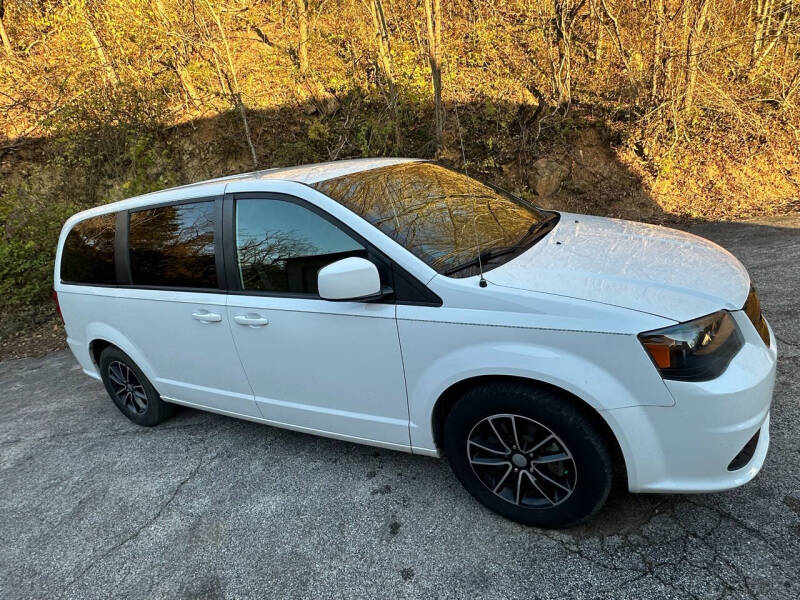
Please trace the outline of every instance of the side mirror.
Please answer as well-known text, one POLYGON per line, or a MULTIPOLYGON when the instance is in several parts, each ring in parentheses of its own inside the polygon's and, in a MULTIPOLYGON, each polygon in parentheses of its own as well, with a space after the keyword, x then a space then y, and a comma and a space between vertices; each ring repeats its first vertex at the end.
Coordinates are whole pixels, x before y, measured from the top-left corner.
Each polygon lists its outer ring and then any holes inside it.
POLYGON ((371 262, 361 257, 349 257, 337 261, 326 266, 318 271, 318 288, 320 296, 324 299, 336 301, 363 301, 376 299, 386 294, 387 290, 381 288, 380 279, 377 267, 371 262))

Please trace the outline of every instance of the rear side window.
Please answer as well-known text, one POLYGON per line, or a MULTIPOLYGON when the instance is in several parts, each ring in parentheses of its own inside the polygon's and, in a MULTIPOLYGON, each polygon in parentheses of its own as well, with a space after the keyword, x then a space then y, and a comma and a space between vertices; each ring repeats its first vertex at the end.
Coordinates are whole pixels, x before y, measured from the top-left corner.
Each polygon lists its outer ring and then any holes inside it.
POLYGON ((243 290, 249 290, 281 293, 318 294, 317 275, 321 268, 339 259, 354 256, 367 257, 366 248, 329 221, 316 213, 296 203, 270 199, 243 199, 236 202, 236 247, 240 282, 243 290))
POLYGON ((91 284, 116 284, 116 279, 114 247, 116 214, 113 213, 87 219, 76 224, 67 236, 62 251, 60 273, 61 280, 68 283, 91 284))
POLYGON ((213 201, 203 201, 130 212, 129 244, 132 285, 198 288, 218 288, 216 267, 214 241, 215 219, 215 205, 213 201))

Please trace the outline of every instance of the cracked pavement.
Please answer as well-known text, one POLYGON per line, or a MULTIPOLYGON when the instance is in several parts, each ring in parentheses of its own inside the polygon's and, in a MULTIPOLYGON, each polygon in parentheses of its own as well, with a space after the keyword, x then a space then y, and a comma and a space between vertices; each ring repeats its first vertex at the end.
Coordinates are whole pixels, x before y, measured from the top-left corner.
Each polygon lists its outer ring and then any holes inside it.
POLYGON ((445 462, 305 435, 185 408, 159 427, 144 430, 127 421, 108 399, 101 384, 83 375, 68 351, 0 364, 0 598, 221 597, 567 598, 800 598, 800 450, 798 446, 800 383, 800 216, 743 223, 707 223, 689 229, 729 248, 747 265, 759 289, 765 312, 779 339, 780 362, 772 415, 771 450, 761 475, 745 487, 724 493, 696 495, 633 495, 616 488, 606 508, 589 524, 566 531, 540 531, 509 522, 483 509, 460 487, 445 462))

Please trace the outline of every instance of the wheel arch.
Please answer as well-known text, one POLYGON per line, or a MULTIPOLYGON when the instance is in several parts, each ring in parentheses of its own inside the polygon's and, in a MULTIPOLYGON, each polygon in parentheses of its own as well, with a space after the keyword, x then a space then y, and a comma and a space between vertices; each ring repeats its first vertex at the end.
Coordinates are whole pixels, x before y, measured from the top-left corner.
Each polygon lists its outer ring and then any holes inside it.
POLYGON ((444 426, 449 412, 466 391, 478 386, 512 382, 539 389, 546 389, 564 398, 584 414, 600 432, 609 447, 615 466, 623 477, 627 478, 627 467, 626 460, 619 441, 613 429, 599 411, 589 403, 569 391, 547 382, 530 378, 508 375, 480 375, 460 380, 449 386, 438 398, 433 407, 431 418, 431 425, 435 447, 441 453, 443 449, 443 436, 444 426))
POLYGON ((95 366, 99 372, 100 356, 105 349, 112 346, 118 347, 114 344, 106 339, 98 338, 89 342, 89 354, 95 366))
POLYGON ((156 381, 156 372, 141 350, 132 340, 110 325, 100 322, 93 322, 87 327, 86 338, 88 345, 89 356, 99 376, 99 361, 102 351, 110 346, 114 346, 129 356, 132 361, 137 365, 151 382, 156 381))

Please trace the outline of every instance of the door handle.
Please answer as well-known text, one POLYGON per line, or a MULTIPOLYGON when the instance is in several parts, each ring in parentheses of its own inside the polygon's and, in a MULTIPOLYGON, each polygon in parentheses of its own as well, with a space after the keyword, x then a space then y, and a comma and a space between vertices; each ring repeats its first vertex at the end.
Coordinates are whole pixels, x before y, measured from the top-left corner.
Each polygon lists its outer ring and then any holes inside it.
POLYGON ((265 326, 269 324, 269 320, 263 317, 256 313, 249 313, 245 315, 238 315, 234 316, 234 321, 239 324, 244 326, 255 327, 261 327, 265 326))
POLYGON ((221 314, 213 313, 203 309, 192 313, 192 317, 197 320, 204 323, 211 323, 220 322, 222 319, 221 314))

